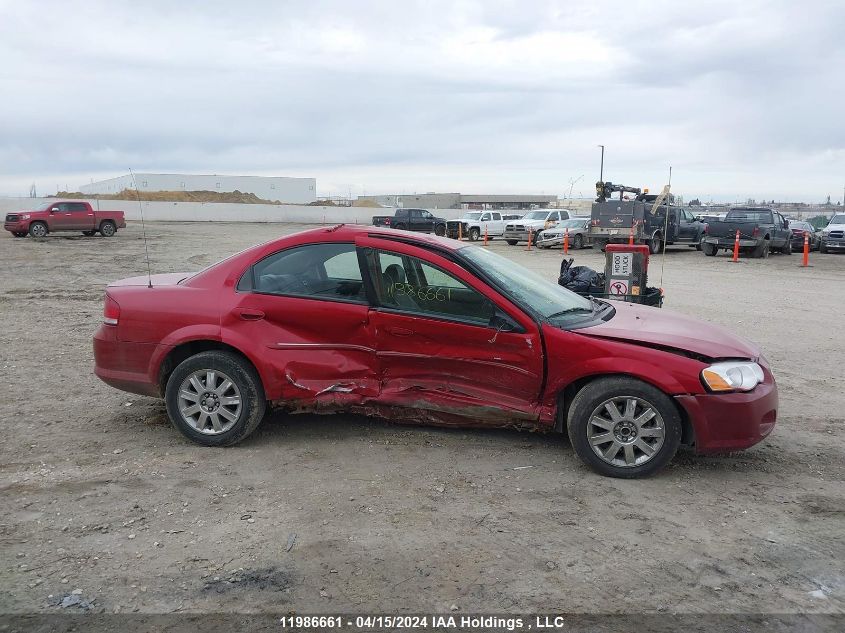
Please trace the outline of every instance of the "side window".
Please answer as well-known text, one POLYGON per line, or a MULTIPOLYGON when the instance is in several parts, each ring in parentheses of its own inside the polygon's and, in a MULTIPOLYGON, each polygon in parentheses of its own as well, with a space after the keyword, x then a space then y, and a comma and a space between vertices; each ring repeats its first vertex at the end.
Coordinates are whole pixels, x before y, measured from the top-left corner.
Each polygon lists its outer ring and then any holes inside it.
POLYGON ((489 325, 496 308, 491 301, 447 272, 418 258, 382 251, 373 251, 371 265, 375 271, 374 284, 379 302, 382 306, 405 312, 441 318, 485 326, 489 325))
POLYGON ((74 212, 83 213, 87 211, 87 206, 83 203, 72 203, 68 206, 70 206, 70 211, 74 212))
POLYGON ((560 213, 556 211, 551 213, 549 217, 549 221, 556 222, 560 220, 560 213))
POLYGON ((355 245, 347 243, 327 243, 300 246, 284 250, 269 256, 258 262, 251 268, 254 290, 261 293, 307 297, 364 303, 367 302, 360 271, 355 245))
POLYGON ((430 219, 433 217, 431 213, 425 210, 422 210, 419 212, 421 217, 426 219, 430 219))
POLYGON ((499 213, 493 213, 492 216, 493 221, 498 221, 502 220, 502 215, 499 213))
POLYGON ((487 213, 486 213, 482 215, 480 219, 481 222, 489 222, 491 219, 491 214, 487 213))

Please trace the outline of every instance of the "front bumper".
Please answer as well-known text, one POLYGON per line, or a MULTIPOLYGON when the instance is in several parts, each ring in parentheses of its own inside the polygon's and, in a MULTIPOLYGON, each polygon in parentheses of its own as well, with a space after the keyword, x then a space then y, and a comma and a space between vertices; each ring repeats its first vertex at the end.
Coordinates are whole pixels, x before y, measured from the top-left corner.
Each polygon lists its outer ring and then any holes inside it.
POLYGON ((821 244, 827 249, 834 250, 845 249, 845 239, 832 239, 828 238, 821 240, 821 244))
POLYGON ((700 453, 730 452, 745 449, 761 441, 770 434, 776 422, 778 403, 778 395, 776 383, 770 373, 766 370, 766 379, 752 391, 744 393, 684 395, 675 396, 676 400, 686 413, 694 429, 696 451, 700 453))
POLYGON ((16 222, 4 222, 4 229, 10 232, 17 233, 23 232, 27 232, 29 227, 27 222, 21 221, 16 222))

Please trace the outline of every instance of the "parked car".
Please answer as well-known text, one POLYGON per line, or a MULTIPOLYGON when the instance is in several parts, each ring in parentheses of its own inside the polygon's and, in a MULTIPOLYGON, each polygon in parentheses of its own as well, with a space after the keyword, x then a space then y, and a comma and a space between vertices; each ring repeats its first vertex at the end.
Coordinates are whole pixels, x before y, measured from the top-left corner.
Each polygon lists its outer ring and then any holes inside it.
POLYGON ((815 250, 819 247, 820 237, 813 226, 808 221, 789 221, 789 227, 792 233, 791 240, 791 249, 794 251, 803 251, 804 245, 804 236, 806 231, 809 237, 809 251, 815 250))
POLYGON ((116 233, 117 229, 126 227, 124 211, 102 211, 93 209, 89 202, 56 200, 45 203, 33 210, 8 213, 5 218, 4 228, 16 237, 43 237, 52 232, 67 231, 81 231, 83 235, 92 236, 99 232, 102 236, 111 237, 116 233))
POLYGON ((442 237, 446 232, 446 219, 435 216, 426 209, 404 208, 397 208, 392 216, 373 216, 372 221, 372 225, 387 227, 399 230, 405 230, 436 234, 442 237))
POLYGON ((709 222, 702 243, 705 255, 714 256, 719 249, 734 250, 736 233, 739 230, 740 239, 739 246, 754 257, 767 257, 771 250, 776 250, 789 255, 792 251, 791 232, 788 221, 778 212, 768 208, 748 207, 737 207, 730 210, 724 220, 709 222))
POLYGON ((758 347, 720 327, 684 315, 639 305, 583 298, 493 252, 468 243, 386 229, 343 225, 309 230, 255 246, 199 272, 145 276, 114 282, 106 288, 103 323, 94 335, 95 374, 105 382, 123 391, 164 398, 169 419, 182 434, 200 444, 217 447, 237 443, 255 430, 269 406, 292 413, 357 411, 407 423, 527 428, 568 433, 577 455, 599 473, 619 477, 642 477, 663 468, 682 443, 704 453, 744 449, 766 438, 775 424, 778 401, 776 382, 758 347))
POLYGON ((569 247, 575 249, 579 249, 592 244, 589 232, 590 226, 590 217, 578 217, 560 221, 552 227, 541 231, 538 235, 537 242, 537 247, 548 248, 555 246, 562 246, 567 230, 569 235, 569 247))
POLYGON ((527 242, 529 238, 529 233, 534 244, 536 244, 537 234, 542 230, 556 223, 561 220, 569 219, 570 215, 569 211, 565 210, 551 210, 545 209, 531 211, 526 214, 520 219, 506 224, 505 231, 503 237, 511 247, 519 242, 527 242))
POLYGON ((841 250, 845 249, 845 214, 840 213, 833 216, 827 226, 821 232, 819 248, 820 252, 825 253, 831 250, 841 250))
POLYGON ((447 221, 447 236, 454 239, 460 237, 466 238, 472 241, 477 241, 485 235, 485 231, 489 238, 503 236, 506 222, 500 211, 472 211, 464 214, 459 219, 447 221))

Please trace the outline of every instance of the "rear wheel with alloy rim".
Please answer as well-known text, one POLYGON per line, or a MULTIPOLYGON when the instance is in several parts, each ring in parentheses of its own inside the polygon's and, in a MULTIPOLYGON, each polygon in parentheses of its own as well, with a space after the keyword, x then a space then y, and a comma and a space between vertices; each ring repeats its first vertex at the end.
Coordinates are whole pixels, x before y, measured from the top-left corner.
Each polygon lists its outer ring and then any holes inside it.
POLYGON ((236 354, 224 351, 210 351, 200 353, 185 360, 173 371, 167 382, 165 397, 168 415, 176 428, 186 436, 198 443, 210 446, 231 445, 245 438, 256 429, 266 411, 266 403, 260 379, 252 366, 236 354))
POLYGON ((632 378, 622 377, 609 377, 595 380, 583 388, 574 399, 568 415, 568 433, 574 449, 582 461, 601 474, 614 477, 629 478, 648 476, 664 467, 675 455, 681 439, 681 420, 675 405, 667 395, 652 386, 632 378))
POLYGON ((113 222, 109 221, 104 221, 100 226, 99 230, 101 235, 105 237, 109 237, 113 236, 116 232, 116 226, 113 222))

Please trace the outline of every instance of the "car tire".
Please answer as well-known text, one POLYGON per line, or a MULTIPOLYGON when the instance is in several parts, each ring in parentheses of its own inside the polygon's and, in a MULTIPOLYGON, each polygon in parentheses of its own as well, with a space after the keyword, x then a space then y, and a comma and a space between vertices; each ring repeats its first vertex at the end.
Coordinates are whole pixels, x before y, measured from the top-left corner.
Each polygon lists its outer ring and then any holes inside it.
POLYGON ((702 251, 703 247, 703 235, 699 236, 699 240, 698 241, 695 245, 696 250, 698 251, 702 251))
POLYGON ((472 241, 478 241, 480 237, 480 229, 476 227, 470 229, 469 234, 469 240, 472 241))
POLYGON ((716 255, 718 250, 716 246, 705 242, 702 246, 702 249, 706 257, 707 256, 711 256, 711 257, 716 255))
POLYGON ((512 240, 508 239, 510 240, 506 240, 507 244, 511 246, 514 246, 518 244, 518 240, 512 240))
POLYGON ((767 258, 769 254, 770 250, 770 243, 768 239, 764 239, 762 243, 754 248, 752 253, 752 257, 757 258, 767 258))
POLYGON ((658 254, 662 251, 663 247, 662 237, 660 233, 656 231, 652 236, 648 243, 649 249, 650 254, 658 254))
POLYGON ((820 240, 819 245, 819 252, 822 253, 827 253, 827 249, 826 245, 822 242, 820 240))
POLYGON ((82 235, 87 236, 93 236, 95 235, 97 231, 95 230, 90 230, 86 231, 82 231, 82 235))
POLYGON ((28 230, 29 236, 36 238, 45 237, 49 232, 48 228, 46 224, 42 222, 33 222, 30 226, 28 230))
POLYGON ((171 422, 183 435, 197 443, 206 446, 227 446, 235 444, 246 438, 258 427, 264 416, 267 404, 262 383, 254 367, 239 355, 226 351, 207 351, 191 356, 178 365, 168 378, 165 393, 166 409, 171 422), (209 410, 202 409, 186 414, 194 407, 203 407, 205 401, 214 398, 209 410), (213 373, 214 384, 209 386, 208 373, 213 373), (223 399, 232 401, 237 396, 238 404, 224 403, 223 399), (227 418, 220 412, 224 408, 228 414, 227 418), (231 382, 231 387, 226 388, 226 381, 231 382), (199 398, 191 405, 193 396, 199 398), (181 394, 186 393, 192 394, 186 398, 181 394), (204 396, 209 396, 204 400, 199 400, 204 396))
POLYGON ((621 478, 637 478, 652 475, 664 467, 674 456, 680 444, 682 433, 681 417, 670 397, 652 385, 623 375, 595 379, 580 390, 573 400, 568 413, 567 430, 572 445, 580 459, 595 471, 605 476, 621 478), (614 421, 608 405, 612 406, 617 414, 614 421), (629 402, 634 402, 634 407, 629 410, 629 402), (641 419, 651 413, 647 420, 641 419), (620 411, 619 404, 625 407, 620 411))
POLYGON ((573 239, 573 248, 576 249, 582 249, 583 247, 583 236, 580 234, 576 234, 573 239))
POLYGON ((100 224, 99 230, 100 234, 105 237, 109 237, 113 236, 116 232, 117 228, 114 222, 110 221, 105 221, 100 224))
POLYGON ((445 236, 446 232, 446 227, 444 224, 440 224, 435 226, 434 232, 436 236, 445 236))
POLYGON ((792 243, 791 239, 787 239, 785 244, 780 250, 781 254, 791 255, 793 251, 792 243))

